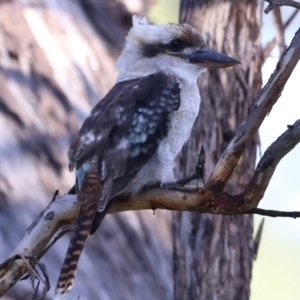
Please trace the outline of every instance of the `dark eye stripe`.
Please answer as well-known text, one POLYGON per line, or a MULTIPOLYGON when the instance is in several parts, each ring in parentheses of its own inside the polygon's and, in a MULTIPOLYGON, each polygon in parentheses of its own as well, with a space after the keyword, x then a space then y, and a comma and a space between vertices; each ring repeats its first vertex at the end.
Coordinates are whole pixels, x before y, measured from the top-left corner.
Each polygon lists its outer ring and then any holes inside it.
POLYGON ((156 45, 144 44, 142 46, 142 56, 144 57, 151 58, 167 52, 174 52, 172 53, 180 52, 186 48, 186 47, 190 47, 194 45, 185 41, 181 39, 175 39, 170 42, 171 43, 165 44, 154 44, 156 45))
POLYGON ((179 52, 183 50, 183 49, 187 47, 187 45, 184 40, 179 39, 175 39, 173 40, 168 44, 166 46, 167 49, 173 52, 179 52))

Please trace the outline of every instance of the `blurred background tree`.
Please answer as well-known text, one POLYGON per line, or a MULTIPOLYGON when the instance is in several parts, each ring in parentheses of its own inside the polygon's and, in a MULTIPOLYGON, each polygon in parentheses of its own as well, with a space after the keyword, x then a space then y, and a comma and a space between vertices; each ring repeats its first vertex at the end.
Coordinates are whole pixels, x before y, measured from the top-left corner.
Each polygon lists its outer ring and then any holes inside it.
MULTIPOLYGON (((211 71, 199 82, 202 98, 202 110, 191 137, 178 160, 178 177, 191 172, 201 145, 205 146, 208 175, 236 129, 244 119, 262 83, 261 67, 270 52, 262 49, 262 41, 272 40, 276 28, 267 20, 262 28, 262 13, 263 1, 197 0, 170 1, 132 0, 64 0, 56 1, 34 0, 0 1, 0 246, 0 259, 4 260, 23 237, 25 229, 52 198, 53 193, 57 188, 64 194, 73 184, 75 175, 68 172, 66 152, 71 138, 91 109, 113 85, 116 75, 114 63, 122 47, 126 33, 131 25, 131 13, 148 14, 151 20, 157 22, 186 22, 201 30, 210 46, 243 61, 241 66, 231 70, 211 71)), ((216 216, 192 213, 172 213, 165 211, 124 212, 107 216, 96 235, 88 241, 70 298, 91 299, 222 299, 249 299, 253 257, 252 216, 216 216)), ((298 299, 297 278, 300 273, 300 265, 287 262, 300 247, 276 231, 276 241, 285 241, 290 247, 279 250, 279 242, 274 247, 267 226, 260 256, 254 271, 251 299, 298 299), (262 270, 273 256, 269 272, 262 270), (285 274, 279 278, 274 289, 274 275, 285 274)), ((229 191, 240 192, 254 169, 258 138, 249 145, 232 178, 229 191)), ((69 237, 64 237, 41 259, 46 265, 51 285, 55 285, 67 246, 69 237)), ((19 283, 6 294, 3 299, 31 299, 32 290, 29 281, 19 283)), ((274 67, 267 61, 264 68, 266 80, 274 67)), ((278 135, 270 140, 262 138, 263 151, 278 135)), ((282 126, 294 121, 292 111, 287 112, 289 119, 282 126)), ((281 100, 281 112, 291 105, 281 100)), ((284 9, 283 18, 292 14, 294 10, 284 9)), ((274 208, 274 192, 269 190, 273 202, 269 205, 274 208)), ((278 119, 284 119, 281 113, 272 128, 278 127, 278 119)), ((279 37, 269 49, 277 45, 281 46, 279 37)), ((293 165, 296 150, 289 157, 293 165)), ((299 199, 299 188, 292 196, 299 199)), ((281 181, 277 186, 291 184, 281 181)), ((277 52, 272 52, 275 64, 277 52)), ((295 221, 285 221, 295 227, 295 221)), ((291 25, 291 32, 287 39, 291 39, 293 32, 291 25)), ((47 299, 52 299, 52 288, 47 299)), ((274 232, 278 226, 270 225, 274 232)), ((291 172, 291 165, 284 173, 291 172)), ((293 181, 293 189, 298 185, 293 181)))

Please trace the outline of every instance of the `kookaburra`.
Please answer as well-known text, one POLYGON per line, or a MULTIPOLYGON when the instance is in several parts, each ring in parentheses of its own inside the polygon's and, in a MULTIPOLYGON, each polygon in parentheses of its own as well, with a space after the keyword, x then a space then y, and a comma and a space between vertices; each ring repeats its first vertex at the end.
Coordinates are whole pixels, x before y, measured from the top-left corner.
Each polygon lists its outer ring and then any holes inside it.
POLYGON ((177 24, 155 25, 148 23, 145 17, 133 16, 133 25, 127 36, 125 46, 116 64, 119 73, 116 84, 100 102, 95 106, 90 115, 84 122, 78 134, 70 146, 68 153, 70 164, 70 170, 76 169, 76 187, 78 210, 77 224, 68 249, 57 285, 55 299, 63 299, 72 287, 79 258, 88 236, 96 231, 116 195, 137 193, 145 186, 152 182, 174 182, 174 160, 189 137, 194 122, 199 112, 200 98, 197 82, 198 77, 208 68, 223 68, 233 66, 239 63, 237 60, 208 48, 202 36, 197 30, 186 24, 181 25, 177 24))

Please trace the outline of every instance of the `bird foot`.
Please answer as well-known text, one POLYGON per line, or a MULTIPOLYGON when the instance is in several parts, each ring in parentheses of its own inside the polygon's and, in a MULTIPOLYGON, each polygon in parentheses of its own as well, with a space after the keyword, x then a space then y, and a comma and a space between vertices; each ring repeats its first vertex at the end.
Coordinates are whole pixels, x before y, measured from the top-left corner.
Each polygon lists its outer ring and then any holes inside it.
POLYGON ((191 192, 196 191, 198 190, 198 186, 182 185, 176 181, 175 182, 171 182, 163 183, 160 184, 160 188, 168 190, 178 191, 185 192, 191 192))
POLYGON ((205 151, 203 146, 201 146, 201 148, 200 152, 198 156, 197 164, 194 166, 195 172, 195 173, 185 178, 181 179, 175 182, 181 186, 184 186, 194 180, 197 180, 197 183, 200 179, 202 181, 203 185, 205 184, 204 180, 205 172, 205 151))
POLYGON ((197 180, 197 187, 195 190, 199 189, 198 188, 198 181, 201 180, 204 186, 205 165, 205 151, 202 145, 198 158, 197 163, 194 168, 195 168, 195 173, 185 178, 183 178, 173 182, 157 182, 151 183, 145 186, 145 189, 161 188, 162 189, 180 191, 190 191, 194 190, 193 188, 185 186, 189 183, 194 180, 197 180))

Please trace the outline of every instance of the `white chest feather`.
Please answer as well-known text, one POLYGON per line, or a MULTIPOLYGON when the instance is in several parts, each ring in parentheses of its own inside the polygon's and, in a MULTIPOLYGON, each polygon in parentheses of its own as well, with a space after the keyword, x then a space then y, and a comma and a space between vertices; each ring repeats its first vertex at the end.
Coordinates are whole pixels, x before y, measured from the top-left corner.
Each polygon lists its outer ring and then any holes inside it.
POLYGON ((197 84, 182 84, 181 89, 181 102, 179 110, 175 112, 171 115, 170 125, 168 135, 164 140, 159 147, 158 151, 158 155, 162 157, 168 156, 170 158, 174 160, 188 139, 190 135, 192 127, 199 112, 200 100, 200 96, 197 84))
POLYGON ((134 180, 128 186, 125 191, 131 193, 137 193, 142 187, 151 182, 159 181, 162 182, 170 182, 175 180, 174 175, 175 159, 190 135, 192 127, 199 112, 200 102, 200 95, 196 81, 195 83, 187 84, 182 83, 181 88, 181 103, 178 111, 172 113, 169 127, 167 137, 162 140, 158 148, 156 155, 152 157, 148 163, 142 168, 134 180))

